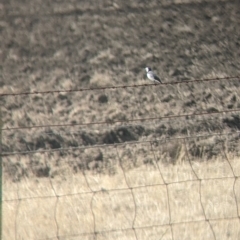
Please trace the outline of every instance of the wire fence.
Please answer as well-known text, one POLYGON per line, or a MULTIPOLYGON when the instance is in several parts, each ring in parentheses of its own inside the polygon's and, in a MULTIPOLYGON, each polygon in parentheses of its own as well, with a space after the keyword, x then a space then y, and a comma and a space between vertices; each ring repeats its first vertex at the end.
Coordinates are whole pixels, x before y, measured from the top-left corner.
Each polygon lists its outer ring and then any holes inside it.
MULTIPOLYGON (((143 84, 133 85, 113 86, 105 87, 91 88, 73 89, 65 90, 37 91, 30 92, 10 93, 2 93, 1 92, 0 97, 13 96, 29 95, 42 94, 64 93, 79 92, 95 91, 100 90, 119 89, 131 88, 144 87, 148 87, 160 85, 157 83, 153 84, 143 84)), ((225 77, 219 77, 215 78, 199 79, 189 80, 170 82, 159 84, 162 85, 167 85, 186 84, 192 83, 209 82, 213 81, 230 80, 235 80, 240 78, 239 76, 229 76, 225 77)))
MULTIPOLYGON (((35 237, 35 239, 60 239, 84 236, 99 238, 109 235, 109 239, 116 233, 131 231, 135 239, 144 239, 140 230, 148 230, 153 231, 159 226, 162 238, 166 233, 166 238, 179 239, 178 228, 185 227, 184 234, 189 233, 191 237, 195 232, 191 234, 190 226, 195 224, 204 230, 208 239, 218 239, 220 235, 218 227, 228 221, 232 224, 237 221, 234 229, 225 228, 227 234, 238 237, 240 221, 238 192, 239 176, 238 160, 230 160, 224 146, 221 151, 223 159, 217 161, 218 171, 212 172, 208 175, 198 166, 189 153, 188 139, 184 138, 178 141, 182 145, 186 162, 179 167, 177 176, 167 176, 166 169, 173 172, 174 166, 163 167, 160 160, 163 153, 159 148, 155 146, 156 142, 141 143, 141 148, 146 148, 153 161, 151 167, 143 168, 144 172, 137 169, 132 172, 127 169, 130 165, 126 162, 125 149, 120 146, 108 146, 108 151, 114 150, 116 161, 119 168, 121 183, 109 186, 106 182, 100 185, 102 176, 98 176, 98 181, 93 181, 92 177, 87 170, 82 170, 81 176, 85 183, 79 182, 85 186, 86 191, 75 192, 71 181, 66 186, 73 189, 67 195, 54 178, 49 177, 49 185, 44 181, 44 187, 52 190, 50 195, 46 195, 47 190, 41 197, 41 188, 37 196, 26 197, 26 188, 18 182, 17 197, 3 200, 3 203, 17 203, 14 214, 16 219, 15 230, 15 238, 19 239, 19 233, 24 234, 20 221, 24 214, 31 214, 31 210, 27 213, 23 211, 25 205, 34 204, 42 199, 42 203, 52 201, 49 207, 42 214, 49 212, 51 221, 55 222, 54 234, 49 233, 48 237, 35 237), (69 223, 64 222, 60 215, 68 214, 72 213, 69 223), (69 227, 76 224, 75 230, 71 229, 69 234, 62 234, 70 231, 63 228, 65 223, 69 227), (78 227, 83 225, 91 231, 84 231, 78 227), (151 174, 159 175, 158 179, 151 179, 151 174), (71 202, 71 200, 88 201, 83 203, 71 202), (117 206, 121 208, 120 213, 114 211, 117 206), (86 216, 87 222, 81 223, 86 216), (211 205, 216 200, 217 206, 211 205), (62 209, 68 205, 67 211, 62 209), (150 222, 146 222, 145 218, 149 218, 150 222), (221 192, 216 190, 221 186, 221 192), (231 212, 224 212, 229 208, 231 212), (126 204, 130 207, 125 209, 126 204), (110 205, 104 210, 107 204, 110 205), (76 214, 79 218, 75 219, 76 214), (201 226, 202 222, 205 226, 201 226)), ((49 156, 44 156, 46 165, 49 166, 49 156)), ((206 173, 210 164, 204 167, 206 173)), ((135 157, 140 158, 139 152, 135 157)), ((36 235, 36 230, 31 233, 36 235)), ((132 159, 127 159, 132 163, 132 159)))
POLYGON ((118 121, 114 121, 108 122, 110 121, 100 122, 78 123, 62 124, 53 124, 43 125, 27 126, 3 128, 2 131, 4 131, 9 130, 7 131, 26 129, 45 128, 65 127, 84 126, 100 125, 104 125, 108 124, 109 125, 113 125, 117 123, 124 124, 122 123, 142 122, 155 120, 159 120, 166 119, 168 120, 176 118, 186 118, 198 116, 213 115, 227 113, 236 113, 240 111, 240 109, 226 109, 226 110, 202 112, 189 114, 170 115, 168 116, 159 117, 145 118, 133 119, 118 121))
MULTIPOLYGON (((162 139, 153 136, 147 140, 143 139, 109 144, 82 145, 75 147, 66 147, 21 151, 2 152, 4 176, 3 190, 3 218, 4 236, 10 236, 14 239, 30 238, 35 239, 140 239, 192 239, 196 234, 206 239, 238 239, 240 235, 239 187, 240 165, 238 149, 240 132, 236 125, 235 131, 214 132, 173 137, 166 137, 162 139), (16 183, 10 183, 8 177, 19 175, 17 179, 11 179, 16 183)), ((52 124, 18 127, 2 128, 2 134, 21 130, 26 133, 31 129, 54 128, 64 128, 67 133, 69 127, 83 126, 89 128, 96 124, 99 129, 105 124, 122 124, 137 122, 145 122, 150 124, 153 120, 186 118, 213 115, 218 117, 224 114, 238 114, 239 109, 224 109, 217 112, 213 111, 157 117, 133 119, 123 121, 107 122, 97 122, 66 124, 52 124)), ((35 94, 49 94, 57 91, 2 94, 1 97, 30 95, 35 94)), ((202 80, 206 82, 235 79, 240 77, 228 77, 202 80)), ((67 90, 66 92, 79 91, 89 91, 94 89, 67 90)), ((146 85, 133 85, 134 89, 146 85)), ((130 86, 113 87, 124 89, 130 86)), ((191 81, 197 84, 200 80, 191 81)), ((176 82, 180 84, 187 82, 176 82)), ((107 90, 112 88, 103 88, 107 90)))

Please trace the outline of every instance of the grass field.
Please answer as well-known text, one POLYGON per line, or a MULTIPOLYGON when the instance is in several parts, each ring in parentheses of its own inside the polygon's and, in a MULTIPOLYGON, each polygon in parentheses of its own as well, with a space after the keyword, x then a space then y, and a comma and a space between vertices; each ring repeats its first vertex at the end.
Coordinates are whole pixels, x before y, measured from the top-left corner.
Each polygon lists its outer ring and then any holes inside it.
POLYGON ((59 239, 63 240, 90 239, 162 239, 166 240, 201 239, 240 239, 240 144, 239 140, 240 120, 239 114, 240 36, 238 29, 240 22, 239 1, 189 1, 162 1, 161 5, 156 1, 83 1, 72 0, 55 2, 46 0, 14 0, 0 2, 0 94, 40 91, 89 89, 84 91, 6 96, 0 96, 0 105, 4 124, 2 129, 3 177, 2 231, 4 240, 59 239), (158 85, 90 90, 96 88, 152 83, 146 79, 144 70, 146 66, 152 67, 166 85, 158 85), (186 84, 186 80, 207 79, 222 78, 215 81, 194 82, 186 84))
MULTIPOLYGON (((14 183, 5 179, 4 184, 3 195, 3 239, 58 239, 80 239, 94 239, 94 233, 101 239, 133 239, 167 239, 194 239, 237 239, 240 235, 239 217, 240 194, 239 187, 240 163, 239 158, 230 154, 224 157, 223 152, 219 152, 216 158, 206 161, 192 158, 189 162, 188 154, 183 146, 179 147, 179 154, 172 154, 173 149, 167 152, 172 146, 180 145, 181 142, 169 142, 161 146, 146 144, 133 144, 117 147, 108 147, 97 150, 102 152, 103 158, 99 164, 106 164, 101 169, 89 163, 89 169, 92 165, 94 170, 80 170, 73 174, 71 154, 58 158, 58 166, 50 167, 51 171, 48 177, 34 177, 34 171, 24 178, 14 183)), ((50 154, 36 154, 31 156, 32 159, 37 158, 48 165, 51 160, 50 154)), ((26 163, 31 161, 29 157, 24 156, 17 160, 26 163)), ((88 154, 92 156, 96 155, 96 151, 89 150, 88 154)), ((79 153, 80 160, 85 153, 79 153)))

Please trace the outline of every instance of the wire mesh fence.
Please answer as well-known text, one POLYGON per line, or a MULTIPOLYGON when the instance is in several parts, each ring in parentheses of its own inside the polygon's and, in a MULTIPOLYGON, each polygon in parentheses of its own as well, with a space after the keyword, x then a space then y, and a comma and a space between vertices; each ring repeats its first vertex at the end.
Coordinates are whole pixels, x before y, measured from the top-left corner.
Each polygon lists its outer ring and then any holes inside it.
MULTIPOLYGON (((76 147, 44 145, 40 148, 28 147, 24 151, 18 148, 9 149, 2 152, 3 162, 3 234, 14 239, 113 239, 193 239, 196 235, 206 239, 236 239, 240 236, 239 189, 240 162, 239 157, 239 131, 236 124, 234 129, 226 130, 224 125, 217 130, 199 132, 189 131, 177 136, 166 135, 162 138, 153 133, 147 138, 131 139, 101 144, 95 143, 87 145, 80 141, 76 147)), ((60 135, 69 134, 75 139, 77 130, 82 124, 72 124, 24 126, 2 128, 4 145, 7 141, 4 135, 19 134, 34 140, 34 129, 46 129, 63 128, 60 135)), ((223 120, 227 115, 238 114, 239 109, 226 109, 218 112, 207 112, 175 115, 162 117, 166 124, 183 118, 187 126, 189 118, 196 126, 196 122, 223 120)), ((147 123, 156 130, 156 120, 162 120, 158 117, 117 121, 110 124, 117 124, 121 127, 134 122, 147 123)), ((110 129, 109 122, 90 122, 83 126, 90 130, 110 129)), ((22 142, 17 137, 13 142, 22 142)))
MULTIPOLYGON (((16 184, 6 185, 3 197, 4 215, 12 216, 13 221, 8 227, 4 224, 6 231, 12 231, 13 238, 57 239, 88 238, 103 238, 110 239, 114 236, 125 239, 129 238, 140 239, 154 239, 161 236, 165 239, 181 239, 193 238, 195 234, 199 234, 207 239, 217 239, 221 236, 226 239, 228 235, 234 238, 239 236, 239 158, 227 150, 232 145, 228 138, 221 137, 215 140, 219 142, 211 153, 204 148, 198 153, 201 144, 193 142, 186 138, 162 142, 152 141, 145 143, 137 143, 100 147, 86 151, 78 151, 75 158, 70 154, 56 155, 52 152, 29 153, 22 156, 16 154, 16 161, 26 163, 26 171, 31 166, 31 170, 24 174, 18 173, 21 180, 15 178, 16 184), (83 159, 87 160, 84 167, 83 159)), ((213 136, 198 139, 205 142, 212 141, 213 136)), ((11 159, 5 158, 4 165, 11 159)), ((6 224, 12 221, 6 218, 6 224)), ((4 167, 5 171, 9 171, 8 167, 4 167)))

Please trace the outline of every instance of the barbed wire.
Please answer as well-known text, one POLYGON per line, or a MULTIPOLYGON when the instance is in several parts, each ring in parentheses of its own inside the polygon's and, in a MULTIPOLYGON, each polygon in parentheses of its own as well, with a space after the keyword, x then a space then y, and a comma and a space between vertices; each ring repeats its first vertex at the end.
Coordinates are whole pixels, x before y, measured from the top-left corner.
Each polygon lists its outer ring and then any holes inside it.
MULTIPOLYGON (((149 120, 149 121, 142 123, 144 122, 132 124, 131 123, 127 124, 128 122, 121 124, 123 125, 106 124, 105 126, 101 126, 101 129, 97 128, 80 128, 76 130, 68 130, 64 128, 63 128, 59 130, 54 130, 54 131, 50 128, 44 131, 38 132, 32 132, 31 135, 32 136, 46 135, 51 136, 56 136, 56 134, 61 135, 66 135, 73 134, 73 136, 76 136, 83 133, 83 132, 99 130, 103 131, 107 131, 112 130, 124 128, 139 127, 145 127, 158 129, 155 121, 153 120, 149 120)), ((209 117, 207 118, 198 119, 188 118, 184 119, 184 121, 185 125, 187 121, 194 121, 194 123, 201 123, 205 121, 216 121, 216 117, 209 117)), ((175 118, 170 122, 167 118, 165 119, 161 119, 161 123, 160 121, 159 124, 169 124, 169 127, 172 127, 172 123, 173 123, 179 119, 175 118)), ((8 138, 12 140, 12 136, 4 135, 4 139, 8 138)), ((14 133, 19 133, 23 134, 23 132, 17 132, 17 131, 14 133)), ((97 125, 93 125, 91 126, 95 126, 97 125)), ((223 125, 221 125, 222 127, 223 129, 223 125)))
POLYGON ((94 88, 87 88, 73 89, 63 90, 65 89, 59 90, 37 91, 29 92, 9 93, 2 93, 1 92, 0 97, 14 96, 27 95, 43 94, 60 93, 67 93, 78 92, 93 91, 104 90, 115 89, 119 89, 134 88, 141 87, 160 86, 174 85, 181 84, 187 84, 191 83, 208 82, 215 81, 228 80, 239 79, 240 77, 240 76, 229 76, 227 77, 221 77, 211 78, 201 79, 187 80, 171 82, 164 83, 160 84, 156 83, 152 84, 140 84, 113 86, 102 87, 94 88))
POLYGON ((39 125, 31 126, 21 127, 3 128, 2 131, 7 131, 16 130, 27 129, 44 128, 63 127, 85 126, 98 125, 105 125, 103 124, 113 125, 117 123, 123 123, 138 122, 149 121, 165 119, 178 118, 187 117, 185 118, 197 116, 212 115, 218 114, 229 113, 239 112, 240 110, 240 108, 236 108, 238 109, 226 109, 219 111, 210 111, 188 114, 171 115, 160 117, 143 118, 135 119, 124 120, 112 121, 89 122, 87 123, 77 123, 61 124, 57 124, 39 125))
POLYGON ((87 145, 83 145, 75 147, 68 147, 49 149, 44 149, 36 150, 22 151, 6 152, 2 152, 1 155, 2 157, 6 156, 15 155, 22 155, 35 153, 54 152, 66 151, 75 150, 85 149, 98 148, 105 148, 111 146, 122 146, 128 144, 128 145, 135 144, 139 144, 155 142, 159 142, 164 143, 167 141, 179 140, 190 139, 206 137, 217 136, 224 136, 236 134, 240 134, 240 131, 237 130, 233 132, 223 132, 225 133, 219 132, 208 134, 203 134, 188 136, 168 137, 160 138, 156 138, 149 140, 132 141, 128 141, 117 143, 101 144, 87 145))

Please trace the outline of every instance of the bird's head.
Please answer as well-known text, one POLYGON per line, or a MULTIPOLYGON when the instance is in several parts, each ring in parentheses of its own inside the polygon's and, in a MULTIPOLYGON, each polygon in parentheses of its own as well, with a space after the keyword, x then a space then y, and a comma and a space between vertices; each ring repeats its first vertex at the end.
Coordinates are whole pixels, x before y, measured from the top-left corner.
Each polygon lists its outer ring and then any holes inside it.
POLYGON ((152 71, 151 70, 151 68, 147 67, 145 68, 146 72, 152 71))

